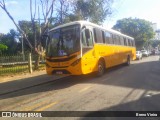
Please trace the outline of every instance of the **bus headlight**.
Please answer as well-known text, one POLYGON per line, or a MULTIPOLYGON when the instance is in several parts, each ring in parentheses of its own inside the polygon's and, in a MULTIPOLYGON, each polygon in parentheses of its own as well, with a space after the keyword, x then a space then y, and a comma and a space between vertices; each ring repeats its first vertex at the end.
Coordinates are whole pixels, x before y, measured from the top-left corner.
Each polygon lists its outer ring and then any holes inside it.
POLYGON ((80 61, 82 59, 78 59, 72 63, 71 66, 73 66, 77 65, 80 61))

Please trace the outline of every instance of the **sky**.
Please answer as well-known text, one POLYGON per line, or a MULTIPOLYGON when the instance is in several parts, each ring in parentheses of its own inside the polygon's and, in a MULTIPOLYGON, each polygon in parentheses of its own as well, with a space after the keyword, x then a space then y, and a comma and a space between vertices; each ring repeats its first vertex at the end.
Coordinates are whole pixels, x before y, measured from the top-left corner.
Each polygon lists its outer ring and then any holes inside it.
MULTIPOLYGON (((157 23, 157 28, 160 29, 160 0, 114 0, 114 2, 112 6, 113 10, 113 13, 111 17, 106 19, 106 20, 103 25, 104 26, 110 28, 117 23, 116 22, 116 21, 124 18, 130 18, 128 17, 144 19, 153 23, 157 23)), ((8 10, 14 18, 17 23, 21 20, 30 20, 30 19, 29 0, 5 0, 6 2, 6 6, 8 10)), ((15 25, 12 22, 3 10, 0 7, 0 33, 8 33, 10 29, 16 29, 15 25)))
POLYGON ((114 0, 115 2, 112 6, 114 11, 113 14, 113 16, 109 19, 111 20, 107 20, 104 24, 105 26, 110 27, 111 27, 116 24, 116 21, 124 18, 130 18, 128 17, 137 18, 144 19, 153 23, 157 23, 157 29, 160 29, 160 0, 114 0))

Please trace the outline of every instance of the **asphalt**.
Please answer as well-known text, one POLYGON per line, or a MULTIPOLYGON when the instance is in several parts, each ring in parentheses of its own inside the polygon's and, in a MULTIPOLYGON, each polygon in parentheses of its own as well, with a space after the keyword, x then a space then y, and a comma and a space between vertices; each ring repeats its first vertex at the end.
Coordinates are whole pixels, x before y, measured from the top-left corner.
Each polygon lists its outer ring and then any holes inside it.
MULTIPOLYGON (((9 94, 0 96, 0 110, 2 111, 89 111, 89 113, 86 113, 85 117, 80 119, 87 119, 91 116, 97 115, 95 111, 126 111, 127 115, 129 112, 128 111, 160 111, 160 105, 159 103, 160 99, 160 81, 159 77, 160 73, 160 62, 158 56, 152 56, 148 57, 145 57, 141 60, 132 61, 130 66, 126 66, 122 65, 107 70, 105 74, 101 77, 97 77, 86 75, 88 76, 70 76, 59 80, 27 89, 19 91, 9 94)), ((44 77, 40 71, 37 79, 50 79, 47 77, 51 77, 51 81, 54 76, 46 76, 44 71, 44 77)), ((139 120, 158 120, 156 117, 152 119, 151 117, 147 118, 138 117, 139 120)), ((118 119, 113 117, 111 118, 107 117, 108 120, 116 120, 118 119)), ((55 118, 50 118, 56 120, 62 119, 59 117, 55 118)), ((59 114, 59 116, 65 115, 68 116, 70 115, 65 113, 66 114, 59 114)), ((135 116, 134 118, 127 118, 132 120, 136 120, 135 116)), ((57 112, 54 116, 58 116, 57 112)), ((123 116, 120 120, 124 120, 123 116)), ((44 119, 51 119, 49 118, 41 118, 44 119)), ((71 116, 75 114, 72 112, 71 116)), ((69 120, 73 118, 68 117, 69 120)), ((99 117, 94 119, 100 119, 99 117)), ((32 74, 32 78, 34 78, 32 74)), ((75 118, 72 119, 75 120, 75 118)))
POLYGON ((63 76, 53 75, 54 76, 47 75, 45 70, 41 70, 43 71, 37 71, 31 74, 29 73, 22 74, 9 76, 0 76, 0 95, 8 94, 14 92, 19 91, 17 90, 21 90, 32 87, 46 83, 51 82, 55 80, 58 80, 64 77, 65 77, 67 76, 63 76))

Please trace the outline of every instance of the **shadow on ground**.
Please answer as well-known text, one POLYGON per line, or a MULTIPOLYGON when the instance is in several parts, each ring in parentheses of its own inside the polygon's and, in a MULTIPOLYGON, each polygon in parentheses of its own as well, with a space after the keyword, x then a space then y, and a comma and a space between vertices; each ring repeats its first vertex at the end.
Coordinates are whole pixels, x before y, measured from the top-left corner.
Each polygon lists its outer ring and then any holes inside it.
MULTIPOLYGON (((84 116, 84 117, 80 119, 82 120, 86 120, 86 119, 88 120, 90 116, 91 117, 104 117, 99 119, 106 120, 116 120, 118 119, 123 120, 127 119, 132 120, 158 120, 158 117, 136 117, 136 115, 135 113, 135 117, 126 118, 125 116, 129 116, 130 113, 132 116, 132 111, 136 111, 137 114, 138 113, 142 114, 143 111, 146 111, 143 113, 158 113, 153 111, 159 111, 160 109, 160 103, 159 105, 160 98, 160 94, 156 94, 158 95, 153 95, 149 97, 147 97, 143 95, 142 95, 140 99, 130 102, 122 104, 120 104, 113 106, 109 108, 105 108, 98 111, 90 112, 85 115, 84 116), (122 115, 122 117, 119 116, 121 116, 120 112, 121 113, 125 115, 122 115), (117 111, 120 111, 119 114, 117 111), (107 112, 108 110, 109 112, 109 113, 107 112), (117 117, 118 114, 119 117, 117 117)), ((159 114, 158 116, 160 116, 159 114)))
POLYGON ((22 84, 23 86, 26 82, 30 82, 30 83, 32 87, 28 87, 17 91, 11 92, 7 94, 2 94, 0 95, 0 99, 3 99, 15 97, 32 94, 42 92, 52 91, 67 88, 77 84, 87 84, 85 83, 97 84, 110 85, 115 86, 126 87, 136 89, 143 89, 148 91, 151 90, 160 91, 160 80, 159 76, 160 72, 160 62, 158 61, 150 61, 152 62, 148 62, 133 64, 129 67, 127 66, 121 65, 107 70, 107 71, 104 76, 100 77, 95 77, 94 74, 87 75, 83 76, 71 76, 59 79, 60 80, 53 80, 52 81, 52 76, 43 75, 39 76, 11 82, 3 83, 0 84, 1 91, 11 87, 16 84, 18 89, 22 84), (32 83, 33 83, 39 79, 40 80, 44 80, 51 79, 51 80, 45 83, 42 83, 38 85, 32 85, 32 83), (103 82, 100 80, 104 80, 103 82))

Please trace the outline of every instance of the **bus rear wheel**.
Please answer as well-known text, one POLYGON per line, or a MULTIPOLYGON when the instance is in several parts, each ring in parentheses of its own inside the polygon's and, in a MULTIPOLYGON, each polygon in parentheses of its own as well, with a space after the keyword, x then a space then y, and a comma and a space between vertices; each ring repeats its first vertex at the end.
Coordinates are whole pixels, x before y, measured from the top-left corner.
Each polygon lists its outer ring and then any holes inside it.
POLYGON ((105 72, 105 64, 103 60, 100 60, 98 63, 98 68, 97 75, 98 77, 102 76, 105 72))

